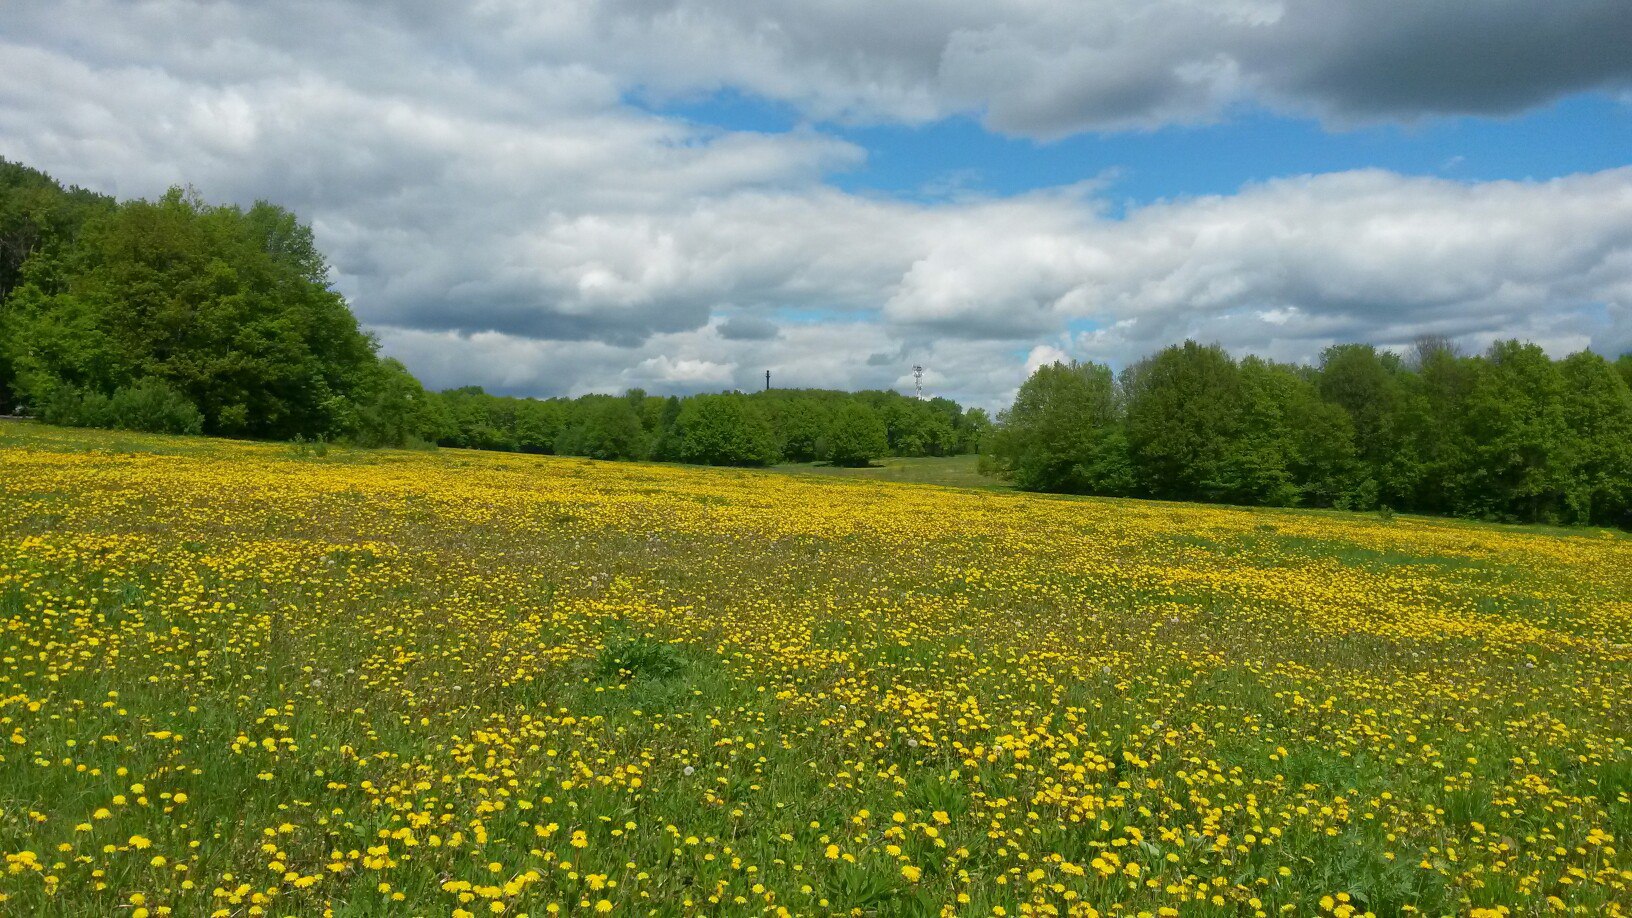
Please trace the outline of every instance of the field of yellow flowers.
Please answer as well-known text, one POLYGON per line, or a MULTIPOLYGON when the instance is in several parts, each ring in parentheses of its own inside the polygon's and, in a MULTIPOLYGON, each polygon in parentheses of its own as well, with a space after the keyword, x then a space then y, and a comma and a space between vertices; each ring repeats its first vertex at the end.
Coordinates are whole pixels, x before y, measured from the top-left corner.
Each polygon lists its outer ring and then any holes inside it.
POLYGON ((1599 532, 1550 533, 1436 521, 1037 496, 852 480, 462 452, 296 454, 284 446, 82 432, 0 421, 0 913, 22 915, 1105 915, 1632 915, 1632 538, 1599 532))

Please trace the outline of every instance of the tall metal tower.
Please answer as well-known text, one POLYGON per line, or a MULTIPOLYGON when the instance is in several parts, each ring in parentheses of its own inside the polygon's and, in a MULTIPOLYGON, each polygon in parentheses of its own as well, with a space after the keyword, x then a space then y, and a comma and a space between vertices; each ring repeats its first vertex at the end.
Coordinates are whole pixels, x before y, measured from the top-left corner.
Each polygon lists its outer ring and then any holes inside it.
POLYGON ((924 367, 920 365, 914 365, 912 369, 915 380, 916 399, 923 400, 922 380, 924 372, 924 367))
POLYGON ((771 387, 771 370, 765 370, 765 390, 769 391, 771 387))

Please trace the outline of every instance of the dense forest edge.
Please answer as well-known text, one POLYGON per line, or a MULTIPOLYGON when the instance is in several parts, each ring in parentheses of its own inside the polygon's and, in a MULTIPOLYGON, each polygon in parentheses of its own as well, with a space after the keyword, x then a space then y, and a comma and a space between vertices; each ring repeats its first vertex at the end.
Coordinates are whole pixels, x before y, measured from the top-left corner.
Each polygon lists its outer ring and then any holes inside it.
POLYGON ((1025 490, 1240 504, 1413 512, 1508 522, 1589 524, 1632 527, 1632 355, 1612 362, 1587 350, 1555 361, 1534 344, 1502 340, 1481 355, 1464 355, 1445 339, 1427 338, 1404 357, 1363 344, 1328 347, 1316 366, 1280 364, 1251 356, 1236 361, 1221 348, 1187 341, 1139 361, 1117 375, 1103 364, 1061 362, 1041 367, 1025 382, 984 443, 983 466, 1025 490))
POLYGON ((0 413, 22 412, 61 425, 383 447, 443 446, 581 456, 610 460, 645 459, 759 467, 782 461, 861 465, 884 456, 937 456, 973 453, 990 423, 984 413, 943 398, 920 400, 887 391, 770 390, 747 395, 733 392, 664 398, 643 392, 544 399, 499 396, 471 387, 429 393, 398 361, 379 356, 377 342, 361 329, 343 298, 329 286, 329 269, 308 228, 284 208, 262 201, 247 209, 209 204, 180 187, 155 200, 123 200, 61 184, 40 171, 0 159, 0 413))
POLYGON ((42 172, 0 159, 0 413, 23 413, 61 425, 380 447, 440 446, 736 466, 818 461, 861 466, 879 458, 981 454, 981 469, 1024 490, 1244 504, 1413 512, 1505 521, 1632 526, 1632 354, 1613 362, 1588 350, 1554 361, 1537 345, 1505 340, 1479 355, 1462 354, 1446 339, 1422 339, 1405 356, 1360 343, 1331 347, 1312 365, 1283 364, 1187 340, 1116 372, 1098 363, 1057 363, 1037 368, 997 420, 944 398, 920 400, 894 392, 781 389, 664 398, 643 392, 542 399, 499 396, 471 387, 429 392, 397 361, 383 356, 329 281, 329 268, 308 227, 277 204, 212 205, 180 187, 155 200, 124 200, 59 183, 42 172))

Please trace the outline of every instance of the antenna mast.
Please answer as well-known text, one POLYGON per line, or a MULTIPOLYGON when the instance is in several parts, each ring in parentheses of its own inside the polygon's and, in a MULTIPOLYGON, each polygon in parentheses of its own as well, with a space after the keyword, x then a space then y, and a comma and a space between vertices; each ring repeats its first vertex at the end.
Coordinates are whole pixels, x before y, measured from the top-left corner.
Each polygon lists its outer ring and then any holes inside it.
POLYGON ((914 365, 912 369, 915 380, 916 399, 923 400, 922 378, 924 373, 924 367, 920 365, 914 365))
POLYGON ((765 372, 765 390, 769 391, 771 387, 771 371, 767 369, 765 372))

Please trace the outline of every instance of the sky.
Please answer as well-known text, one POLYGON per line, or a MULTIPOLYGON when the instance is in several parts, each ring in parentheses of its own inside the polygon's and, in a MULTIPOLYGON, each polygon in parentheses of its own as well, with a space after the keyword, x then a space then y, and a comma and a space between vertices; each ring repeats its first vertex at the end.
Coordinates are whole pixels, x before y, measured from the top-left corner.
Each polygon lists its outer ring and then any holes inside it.
POLYGON ((119 197, 152 197, 186 184, 214 202, 280 202, 311 223, 340 290, 364 324, 426 384, 543 397, 638 387, 664 394, 776 385, 912 390, 912 366, 924 365, 927 392, 999 409, 1034 367, 1059 358, 1126 364, 1187 337, 1279 359, 1310 361, 1335 342, 1404 347, 1421 335, 1448 335, 1470 351, 1516 336, 1561 355, 1588 347, 1610 355, 1632 350, 1632 10, 1626 0, 1422 2, 1418 0, 758 0, 179 2, 175 0, 6 0, 0 7, 0 156, 119 197))

